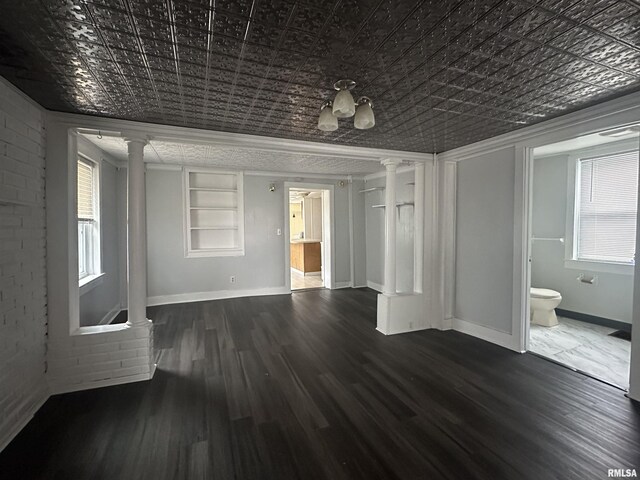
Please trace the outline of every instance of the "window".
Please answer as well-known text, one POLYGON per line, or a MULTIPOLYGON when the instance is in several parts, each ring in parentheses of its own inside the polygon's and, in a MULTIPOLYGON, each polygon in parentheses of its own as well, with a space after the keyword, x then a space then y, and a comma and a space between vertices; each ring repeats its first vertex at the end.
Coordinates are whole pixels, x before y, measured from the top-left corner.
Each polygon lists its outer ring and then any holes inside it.
POLYGON ((184 169, 185 206, 185 253, 187 257, 224 256, 240 256, 244 254, 243 180, 242 172, 226 172, 213 170, 195 169, 184 169))
POLYGON ((573 260, 624 264, 633 264, 635 255, 639 158, 637 150, 588 158, 580 158, 577 163, 573 252, 573 260))
POLYGON ((78 270, 80 281, 100 273, 99 236, 99 222, 97 176, 98 169, 95 163, 79 157, 77 167, 77 208, 78 230, 78 270))

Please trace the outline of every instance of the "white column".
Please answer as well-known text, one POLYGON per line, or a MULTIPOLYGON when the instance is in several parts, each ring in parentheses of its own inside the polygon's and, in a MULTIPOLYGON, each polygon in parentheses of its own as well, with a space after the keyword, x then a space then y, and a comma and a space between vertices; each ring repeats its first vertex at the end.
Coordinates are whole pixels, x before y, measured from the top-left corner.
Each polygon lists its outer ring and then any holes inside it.
POLYGON ((396 218, 397 214, 396 201, 396 170, 401 161, 396 159, 385 159, 381 163, 386 167, 385 204, 385 246, 384 251, 385 257, 383 294, 388 295, 396 295, 396 218))
POLYGON ((424 163, 415 163, 414 183, 415 181, 414 190, 414 293, 422 293, 423 289, 424 250, 424 181, 425 167, 424 163))
POLYGON ((143 137, 125 137, 128 147, 128 181, 127 185, 128 199, 128 323, 132 325, 145 325, 149 323, 146 317, 147 296, 146 239, 146 203, 144 153, 144 147, 149 142, 143 137))

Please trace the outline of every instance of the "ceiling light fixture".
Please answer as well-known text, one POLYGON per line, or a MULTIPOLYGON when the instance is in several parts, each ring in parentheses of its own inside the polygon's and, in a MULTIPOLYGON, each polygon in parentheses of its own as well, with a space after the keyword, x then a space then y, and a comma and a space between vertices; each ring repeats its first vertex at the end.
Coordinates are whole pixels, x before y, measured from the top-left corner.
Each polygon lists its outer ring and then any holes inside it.
POLYGON ((323 131, 335 131, 338 127, 338 118, 349 118, 355 116, 354 121, 354 125, 356 129, 367 129, 372 128, 375 124, 375 117, 373 111, 373 102, 367 97, 360 97, 356 103, 351 92, 356 86, 356 82, 349 80, 340 80, 334 84, 334 88, 338 91, 334 100, 326 100, 321 107, 321 112, 318 121, 318 128, 323 131))

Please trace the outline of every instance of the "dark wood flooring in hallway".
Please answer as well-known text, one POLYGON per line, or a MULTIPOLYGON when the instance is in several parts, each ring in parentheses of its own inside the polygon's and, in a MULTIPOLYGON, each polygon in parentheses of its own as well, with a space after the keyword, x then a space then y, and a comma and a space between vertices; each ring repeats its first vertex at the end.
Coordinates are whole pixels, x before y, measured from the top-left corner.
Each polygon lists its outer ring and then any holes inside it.
POLYGON ((149 308, 149 317, 154 319, 158 368, 152 381, 51 397, 26 428, 0 456, 0 479, 130 480, 143 479, 332 479, 533 479, 538 480, 607 478, 608 468, 640 468, 640 407, 624 397, 621 391, 531 355, 520 355, 456 332, 426 331, 387 337, 375 332, 376 296, 371 290, 307 291, 288 296, 256 297, 149 308))

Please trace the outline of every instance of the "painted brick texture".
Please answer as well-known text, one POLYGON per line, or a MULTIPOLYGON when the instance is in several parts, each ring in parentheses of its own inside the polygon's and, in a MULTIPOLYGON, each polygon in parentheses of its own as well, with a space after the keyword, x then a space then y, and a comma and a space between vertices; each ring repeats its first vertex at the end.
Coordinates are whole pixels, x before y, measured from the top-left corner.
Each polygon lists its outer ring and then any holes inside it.
POLYGON ((49 367, 48 378, 52 393, 60 393, 144 380, 151 378, 155 367, 153 355, 153 333, 152 324, 146 326, 111 325, 107 326, 83 327, 75 334, 62 341, 49 343, 48 354, 49 367))
POLYGON ((45 150, 44 111, 27 100, 4 82, 0 82, 0 450, 22 428, 49 395, 45 376, 47 312, 45 257, 46 253, 45 234, 45 150))

